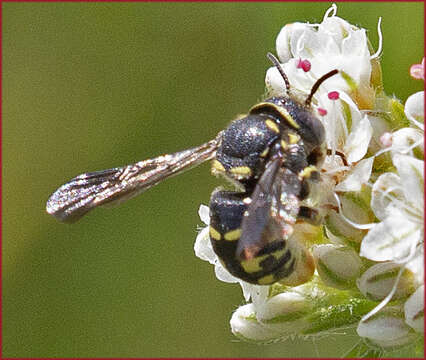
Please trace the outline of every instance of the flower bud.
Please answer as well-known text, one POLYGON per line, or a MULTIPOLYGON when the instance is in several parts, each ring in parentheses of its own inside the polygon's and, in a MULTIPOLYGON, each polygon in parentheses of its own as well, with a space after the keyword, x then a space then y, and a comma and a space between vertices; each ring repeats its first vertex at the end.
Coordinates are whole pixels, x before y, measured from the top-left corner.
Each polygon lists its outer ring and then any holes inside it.
POLYGON ((255 312, 253 304, 248 304, 238 308, 233 314, 230 321, 231 329, 234 335, 244 340, 253 341, 262 343, 272 341, 280 337, 280 334, 272 329, 271 327, 265 326, 257 321, 255 312))
POLYGON ((424 285, 422 285, 409 297, 404 306, 405 318, 406 323, 418 332, 424 333, 424 285))
POLYGON ((421 79, 425 80, 424 72, 425 70, 425 58, 423 57, 421 64, 413 64, 410 68, 410 76, 415 79, 421 79))
POLYGON ((306 298, 301 294, 294 292, 284 292, 286 293, 281 293, 268 299, 264 307, 262 307, 261 311, 258 311, 257 318, 264 323, 278 323, 283 324, 295 321, 308 314, 310 307, 306 298))
POLYGON ((285 292, 277 295, 267 300, 266 303, 255 312, 255 307, 251 304, 241 306, 233 315, 230 322, 233 333, 241 338, 259 342, 267 342, 272 340, 284 338, 291 335, 297 334, 310 326, 303 318, 310 313, 311 308, 310 304, 305 297, 295 292, 285 292))
MULTIPOLYGON (((359 245, 366 234, 366 230, 358 229, 346 222, 338 212, 334 211, 330 211, 325 218, 325 222, 327 233, 327 235, 333 243, 345 245, 355 249, 355 250, 359 250, 359 245)), ((361 192, 348 192, 343 195, 339 196, 343 214, 354 223, 361 224, 370 223, 374 218, 369 204, 370 200, 370 194, 368 189, 363 185, 361 192)))
POLYGON ((365 231, 356 229, 350 225, 340 216, 338 212, 334 211, 330 211, 327 215, 325 219, 326 232, 328 237, 332 243, 345 245, 355 249, 359 249, 360 244, 362 240, 365 235, 365 231))
MULTIPOLYGON (((357 282, 358 287, 360 290, 366 297, 376 301, 384 299, 392 290, 396 283, 399 272, 401 268, 399 264, 391 262, 386 262, 382 263, 379 263, 369 268, 361 277, 357 282)), ((413 274, 410 270, 404 269, 402 274, 397 284, 397 287, 393 299, 408 297, 414 291, 415 282, 413 274)))
POLYGON ((399 308, 389 307, 382 310, 368 319, 359 323, 357 330, 358 335, 361 337, 366 338, 376 345, 385 348, 391 348, 405 345, 411 342, 417 337, 413 330, 405 323, 403 313, 399 308))
POLYGON ((362 266, 362 261, 356 252, 351 249, 352 248, 330 244, 320 245, 314 247, 313 254, 315 260, 316 268, 321 279, 325 285, 340 289, 348 289, 354 287, 357 279, 360 274, 362 266))

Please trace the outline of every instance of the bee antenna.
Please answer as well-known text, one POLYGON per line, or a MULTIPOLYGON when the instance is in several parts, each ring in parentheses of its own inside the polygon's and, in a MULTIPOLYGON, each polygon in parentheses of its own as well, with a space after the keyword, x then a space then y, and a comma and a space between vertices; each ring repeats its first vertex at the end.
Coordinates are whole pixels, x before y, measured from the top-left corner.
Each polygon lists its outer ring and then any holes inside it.
POLYGON ((272 53, 268 52, 267 55, 268 58, 274 65, 278 70, 282 77, 285 83, 287 92, 290 90, 290 84, 288 78, 285 73, 283 69, 278 60, 272 53))
POLYGON ((308 97, 306 98, 305 103, 306 106, 310 106, 313 95, 315 94, 321 84, 326 80, 332 76, 333 76, 339 72, 337 69, 335 69, 331 71, 322 76, 321 78, 317 80, 313 86, 312 85, 311 91, 308 97))

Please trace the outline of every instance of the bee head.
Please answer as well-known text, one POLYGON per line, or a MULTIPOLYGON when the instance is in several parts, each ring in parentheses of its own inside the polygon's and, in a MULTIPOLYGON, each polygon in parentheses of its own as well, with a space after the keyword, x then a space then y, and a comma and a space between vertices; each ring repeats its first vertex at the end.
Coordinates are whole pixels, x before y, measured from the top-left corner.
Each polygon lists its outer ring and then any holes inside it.
MULTIPOLYGON (((290 95, 279 98, 272 98, 266 101, 274 103, 286 109, 290 113, 293 120, 298 126, 298 131, 306 143, 307 142, 314 148, 322 144, 325 140, 325 130, 322 124, 313 112, 311 104, 314 95, 322 83, 329 78, 335 75, 339 72, 336 68, 324 75, 316 81, 312 87, 309 95, 308 95, 303 103, 299 100, 290 95)), ((283 78, 286 88, 287 94, 290 94, 291 85, 284 71, 277 58, 272 54, 268 52, 267 56, 277 69, 283 78)))

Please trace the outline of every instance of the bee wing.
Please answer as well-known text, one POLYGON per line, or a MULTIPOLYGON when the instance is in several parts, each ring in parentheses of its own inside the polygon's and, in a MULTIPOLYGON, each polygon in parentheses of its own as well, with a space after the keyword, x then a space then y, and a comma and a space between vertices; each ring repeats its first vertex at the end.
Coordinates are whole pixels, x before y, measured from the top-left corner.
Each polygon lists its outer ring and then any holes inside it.
POLYGON ((278 158, 268 163, 253 192, 249 206, 244 214, 241 226, 241 236, 237 248, 237 252, 236 256, 241 259, 253 257, 263 247, 265 238, 263 234, 268 227, 271 221, 271 208, 273 201, 273 185, 278 174, 282 160, 278 158))
POLYGON ((47 201, 46 211, 59 220, 65 222, 74 222, 78 220, 93 208, 110 203, 116 204, 129 199, 157 184, 165 179, 189 169, 213 158, 220 141, 220 133, 215 139, 202 145, 186 150, 153 158, 122 167, 82 174, 74 178, 56 190, 47 201))
POLYGON ((295 224, 300 208, 301 181, 297 174, 288 169, 281 169, 279 181, 274 182, 274 198, 275 202, 272 207, 273 213, 281 220, 281 224, 283 224, 284 235, 289 236, 293 225, 295 224))
POLYGON ((237 248, 237 252, 236 256, 241 259, 248 259, 254 257, 270 241, 280 238, 286 238, 291 235, 292 230, 292 226, 296 221, 300 206, 300 201, 298 197, 301 189, 301 183, 296 174, 289 170, 281 168, 282 160, 280 157, 269 162, 254 191, 251 198, 251 202, 243 218, 241 228, 242 233, 237 248))

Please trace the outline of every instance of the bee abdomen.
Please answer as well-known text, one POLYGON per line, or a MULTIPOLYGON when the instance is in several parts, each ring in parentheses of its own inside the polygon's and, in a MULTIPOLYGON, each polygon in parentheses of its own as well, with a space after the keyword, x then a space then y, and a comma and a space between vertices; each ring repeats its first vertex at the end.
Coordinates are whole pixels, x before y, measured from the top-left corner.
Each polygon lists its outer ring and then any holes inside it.
POLYGON ((210 239, 214 250, 225 268, 233 275, 247 282, 262 285, 268 285, 278 281, 292 273, 294 269, 295 258, 287 245, 287 241, 283 239, 268 239, 263 248, 258 251, 255 255, 249 258, 241 258, 237 256, 237 247, 241 237, 241 225, 244 214, 247 208, 247 194, 242 192, 219 191, 215 191, 212 195, 210 203, 210 224, 209 229, 210 239))

